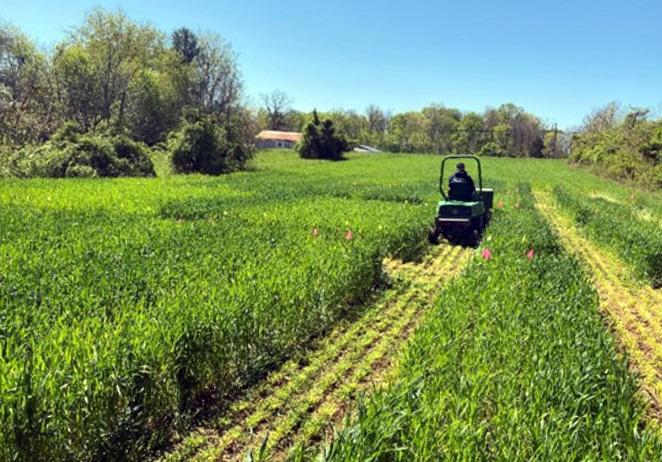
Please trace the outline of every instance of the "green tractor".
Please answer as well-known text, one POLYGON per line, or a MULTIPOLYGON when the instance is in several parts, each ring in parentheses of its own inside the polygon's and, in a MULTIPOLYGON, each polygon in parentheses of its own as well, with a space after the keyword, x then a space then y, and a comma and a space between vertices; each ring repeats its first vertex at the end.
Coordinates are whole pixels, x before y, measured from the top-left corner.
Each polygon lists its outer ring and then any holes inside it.
POLYGON ((440 182, 440 191, 443 198, 437 205, 437 216, 429 234, 429 242, 437 245, 442 237, 446 239, 452 244, 457 244, 469 246, 475 246, 479 243, 484 231, 490 220, 493 203, 493 189, 483 188, 481 161, 477 156, 446 156, 441 163, 440 182), (478 188, 469 190, 466 185, 457 184, 458 188, 449 187, 448 195, 445 191, 445 180, 444 173, 446 162, 452 159, 471 159, 476 161, 478 174, 478 188))

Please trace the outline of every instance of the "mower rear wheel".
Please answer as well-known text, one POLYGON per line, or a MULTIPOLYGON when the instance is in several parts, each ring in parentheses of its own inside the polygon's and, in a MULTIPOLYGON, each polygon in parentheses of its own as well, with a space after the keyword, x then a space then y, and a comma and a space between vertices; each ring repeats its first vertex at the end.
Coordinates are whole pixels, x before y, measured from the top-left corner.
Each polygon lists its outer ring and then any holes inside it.
POLYGON ((468 247, 476 248, 479 244, 481 239, 481 235, 479 231, 476 229, 471 229, 466 237, 465 244, 468 247))
POLYGON ((430 244, 434 245, 438 245, 440 242, 440 236, 441 232, 437 226, 432 226, 429 231, 428 236, 428 240, 430 244))

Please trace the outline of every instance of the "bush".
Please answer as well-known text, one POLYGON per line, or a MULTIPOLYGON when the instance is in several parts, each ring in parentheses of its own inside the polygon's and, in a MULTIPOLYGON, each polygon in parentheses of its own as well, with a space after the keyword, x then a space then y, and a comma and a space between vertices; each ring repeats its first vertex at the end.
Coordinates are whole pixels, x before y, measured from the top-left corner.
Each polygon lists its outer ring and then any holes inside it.
POLYGON ((497 143, 493 142, 487 142, 481 149, 479 153, 480 156, 503 157, 508 155, 507 152, 502 149, 497 143))
POLYGON ((67 139, 57 138, 39 147, 28 147, 23 150, 23 161, 26 166, 23 170, 26 176, 52 177, 56 178, 69 177, 116 177, 127 176, 131 177, 150 176, 155 176, 153 165, 147 153, 146 147, 125 137, 117 137, 113 138, 90 134, 86 134, 67 139))
POLYGON ((11 176, 12 172, 11 165, 11 156, 10 152, 8 148, 0 145, 0 178, 5 177, 11 176))
POLYGON ((644 178, 646 185, 653 189, 657 189, 662 190, 662 163, 658 163, 654 168, 650 170, 650 174, 644 178))
POLYGON ((137 143, 125 136, 115 136, 104 134, 81 134, 80 126, 73 122, 67 122, 60 127, 46 143, 26 146, 7 156, 2 163, 5 176, 58 178, 71 177, 108 177, 131 176, 154 176, 154 168, 148 154, 148 148, 141 143, 137 143))
POLYGON ((247 162, 252 156, 253 150, 251 145, 241 136, 240 130, 232 120, 224 124, 220 124, 211 117, 204 117, 191 121, 185 121, 180 128, 170 137, 169 148, 172 154, 172 164, 177 173, 192 173, 196 172, 214 175, 231 172, 245 168, 247 162))
POLYGON ((120 176, 155 176, 154 166, 149 155, 149 150, 146 145, 136 142, 125 136, 120 136, 112 139, 113 148, 117 159, 117 164, 122 172, 130 172, 120 176))
POLYGON ((588 127, 573 137, 572 141, 571 160, 580 163, 594 166, 597 172, 609 177, 636 183, 652 189, 662 189, 662 120, 652 121, 634 117, 639 113, 635 112, 624 119, 616 122, 606 127, 588 127))
POLYGON ((48 142, 38 145, 29 145, 10 154, 6 154, 0 162, 0 175, 20 177, 49 177, 53 178, 72 177, 113 177, 128 176, 132 177, 155 176, 154 168, 149 156, 149 150, 144 144, 135 142, 126 136, 115 136, 104 134, 81 134, 79 125, 69 121, 55 132, 48 142))
POLYGON ((73 121, 68 121, 63 123, 61 127, 54 132, 50 139, 51 142, 56 144, 63 148, 67 142, 74 143, 76 142, 78 138, 83 132, 79 124, 73 121))
POLYGON ((97 175, 96 171, 93 167, 85 165, 73 164, 67 168, 66 175, 68 177, 89 178, 98 176, 97 175))
POLYGON ((315 110, 313 121, 308 123, 304 129, 303 138, 297 149, 302 158, 317 159, 340 160, 343 158, 343 154, 349 150, 348 143, 343 135, 337 133, 332 121, 328 119, 321 123, 315 110))

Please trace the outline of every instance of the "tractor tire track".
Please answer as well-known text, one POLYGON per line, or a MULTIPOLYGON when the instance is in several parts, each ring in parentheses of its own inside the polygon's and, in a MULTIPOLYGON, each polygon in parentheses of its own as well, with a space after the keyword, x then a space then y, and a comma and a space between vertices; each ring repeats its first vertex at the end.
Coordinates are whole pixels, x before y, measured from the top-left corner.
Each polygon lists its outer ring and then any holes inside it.
POLYGON ((162 458, 162 462, 195 461, 243 460, 247 454, 254 460, 283 460, 298 446, 322 441, 331 437, 330 425, 341 422, 359 393, 381 384, 396 365, 393 359, 403 347, 423 315, 435 300, 439 288, 451 277, 460 271, 471 255, 470 250, 442 245, 434 248, 421 262, 408 263, 392 260, 384 260, 384 269, 395 282, 394 288, 387 291, 376 304, 355 322, 341 324, 327 335, 305 359, 289 361, 246 394, 245 398, 234 403, 225 415, 188 435, 176 449, 162 458))
POLYGON ((659 421, 662 417, 662 293, 638 281, 624 262, 608 253, 580 234, 572 222, 557 209, 551 196, 547 193, 537 191, 535 195, 538 208, 547 217, 568 250, 574 253, 589 269, 600 299, 600 308, 607 316, 619 342, 627 352, 631 360, 631 365, 642 377, 643 392, 651 412, 659 421))

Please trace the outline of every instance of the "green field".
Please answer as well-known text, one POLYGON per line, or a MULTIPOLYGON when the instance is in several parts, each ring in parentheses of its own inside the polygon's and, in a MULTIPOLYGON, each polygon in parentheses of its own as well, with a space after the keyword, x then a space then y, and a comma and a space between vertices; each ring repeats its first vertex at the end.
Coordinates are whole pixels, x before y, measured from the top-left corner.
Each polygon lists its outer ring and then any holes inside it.
MULTIPOLYGON (((286 382, 268 378, 294 358, 307 358, 316 347, 320 375, 333 364, 329 339, 340 325, 350 328, 364 314, 369 320, 377 298, 410 293, 385 273, 383 259, 419 260, 431 251, 424 242, 437 198, 439 156, 406 154, 350 155, 346 162, 301 161, 293 152, 259 152, 252 171, 217 177, 167 175, 149 179, 0 180, 0 460, 138 460, 164 451, 176 459, 200 442, 186 433, 204 423, 210 403, 241 403, 238 397, 269 382, 275 390, 286 382)), ((536 204, 539 193, 560 206, 558 213, 579 235, 609 253, 611 265, 629 268, 633 285, 658 303, 661 256, 662 195, 625 187, 572 168, 562 160, 484 159, 485 183, 496 190, 495 218, 480 249, 466 252, 467 265, 460 276, 442 286, 427 285, 419 323, 398 322, 399 316, 414 316, 405 303, 383 304, 398 307, 372 335, 359 330, 347 337, 347 343, 366 341, 365 349, 343 356, 347 371, 325 379, 337 385, 347 377, 353 392, 336 392, 329 402, 341 408, 365 378, 376 361, 392 349, 387 343, 370 346, 368 335, 396 338, 404 328, 414 330, 383 385, 364 399, 342 426, 336 409, 315 408, 309 414, 326 416, 315 425, 301 417, 312 404, 295 409, 296 422, 273 425, 294 449, 266 444, 262 457, 311 458, 321 450, 334 460, 599 460, 652 460, 662 457, 662 445, 650 417, 659 397, 654 391, 649 403, 641 389, 655 387, 643 365, 662 370, 661 356, 645 353, 634 370, 627 360, 632 345, 621 331, 612 336, 589 266, 564 242, 536 204), (318 436, 329 421, 341 427, 336 438, 318 436), (365 363, 363 376, 352 365, 372 351, 374 362, 365 363), (480 258, 484 247, 491 249, 492 260, 480 258)), ((244 449, 251 450, 244 428, 230 425, 244 449)), ((232 415, 230 404, 215 411, 216 421, 232 415)), ((650 326, 659 326, 661 315, 651 310, 650 326)), ((204 442, 210 454, 221 437, 204 442)), ((319 378, 305 385, 312 397, 319 378)), ((449 272, 455 264, 451 263, 431 268, 449 272)), ((442 251, 439 260, 458 255, 442 251)))

